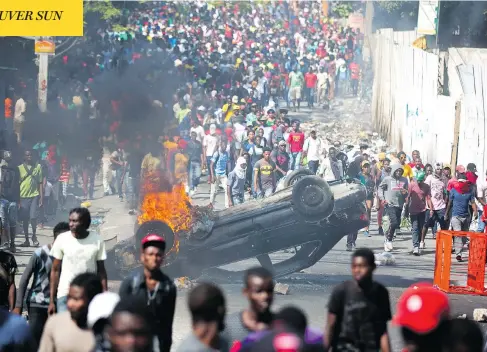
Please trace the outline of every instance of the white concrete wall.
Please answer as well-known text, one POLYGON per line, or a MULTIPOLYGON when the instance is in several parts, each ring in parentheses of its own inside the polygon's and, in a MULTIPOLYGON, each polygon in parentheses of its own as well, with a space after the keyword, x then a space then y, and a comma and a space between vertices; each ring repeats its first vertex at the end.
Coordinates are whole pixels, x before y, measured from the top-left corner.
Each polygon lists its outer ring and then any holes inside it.
POLYGON ((455 117, 455 99, 450 97, 438 96, 439 56, 411 47, 415 37, 414 32, 400 33, 395 33, 390 29, 380 31, 376 35, 377 46, 373 57, 374 63, 374 79, 372 109, 374 125, 378 130, 397 151, 402 150, 409 154, 415 149, 420 150, 424 161, 433 162, 450 162, 453 139, 453 132, 455 117))

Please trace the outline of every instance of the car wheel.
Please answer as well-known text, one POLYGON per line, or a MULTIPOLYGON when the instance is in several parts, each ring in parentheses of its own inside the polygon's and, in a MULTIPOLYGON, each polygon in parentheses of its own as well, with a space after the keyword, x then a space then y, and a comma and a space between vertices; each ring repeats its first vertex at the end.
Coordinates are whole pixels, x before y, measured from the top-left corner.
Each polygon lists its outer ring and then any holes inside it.
POLYGON ((319 177, 317 176, 307 176, 297 181, 293 186, 292 195, 293 209, 307 221, 317 221, 325 219, 333 212, 334 204, 334 196, 327 182, 319 177))
POLYGON ((140 250, 140 244, 142 239, 149 234, 156 234, 164 238, 166 242, 166 253, 168 253, 172 248, 174 244, 175 238, 173 230, 166 223, 159 221, 149 221, 142 224, 136 231, 136 242, 135 244, 138 250, 140 250))
POLYGON ((289 175, 288 174, 285 178, 284 183, 284 187, 288 187, 296 183, 297 181, 306 176, 314 175, 312 171, 308 169, 300 169, 292 171, 289 175))

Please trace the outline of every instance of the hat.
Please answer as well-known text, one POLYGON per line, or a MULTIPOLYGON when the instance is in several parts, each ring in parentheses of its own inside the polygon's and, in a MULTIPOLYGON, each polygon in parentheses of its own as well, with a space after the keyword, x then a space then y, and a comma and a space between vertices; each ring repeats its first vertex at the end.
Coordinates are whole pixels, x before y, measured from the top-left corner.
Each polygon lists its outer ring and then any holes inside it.
POLYGON ((232 97, 232 103, 236 103, 234 104, 238 103, 238 95, 237 97, 236 95, 232 97))
POLYGON ((378 160, 381 161, 385 160, 386 158, 386 153, 382 152, 378 154, 378 160))
POLYGON ((410 329, 415 333, 424 334, 428 333, 437 328, 441 321, 449 316, 450 309, 448 297, 446 294, 428 284, 418 284, 410 287, 403 293, 398 302, 396 313, 392 320, 393 324, 410 329))
POLYGON ((151 233, 152 234, 147 234, 142 240, 141 242, 142 248, 146 248, 150 245, 152 245, 165 248, 166 242, 165 244, 165 239, 161 236, 157 234, 151 233))
POLYGON ((450 169, 451 171, 451 167, 450 164, 446 163, 444 164, 443 165, 443 169, 450 169))
POLYGON ((475 164, 473 163, 469 163, 468 165, 467 163, 467 167, 466 169, 470 171, 475 171, 477 168, 475 164))
POLYGON ((101 319, 108 319, 111 315, 115 307, 119 303, 120 299, 119 295, 113 292, 108 292, 108 291, 96 295, 89 304, 87 316, 87 323, 89 328, 91 328, 101 319))
POLYGON ((465 167, 463 165, 459 165, 456 167, 456 171, 459 173, 465 173, 465 167))
POLYGON ((280 141, 279 141, 278 145, 280 146, 284 145, 282 146, 286 146, 286 141, 282 140, 280 141))
POLYGON ((361 167, 364 167, 366 165, 370 165, 370 162, 366 160, 363 160, 361 163, 361 167))

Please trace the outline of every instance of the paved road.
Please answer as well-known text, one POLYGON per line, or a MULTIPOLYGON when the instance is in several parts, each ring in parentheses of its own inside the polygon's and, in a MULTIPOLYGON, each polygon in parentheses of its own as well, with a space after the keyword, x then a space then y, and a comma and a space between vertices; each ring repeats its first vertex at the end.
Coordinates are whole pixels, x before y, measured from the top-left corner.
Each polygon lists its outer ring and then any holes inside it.
MULTIPOLYGON (((328 254, 312 267, 278 280, 290 286, 289 295, 278 295, 275 302, 276 308, 288 305, 297 305, 307 313, 311 325, 319 327, 325 326, 325 307, 331 291, 334 286, 350 277, 350 253, 345 251, 345 240, 341 240, 328 254)), ((396 239, 394 253, 396 265, 378 267, 375 278, 389 288, 393 307, 397 303, 397 299, 405 288, 418 281, 432 281, 434 262, 434 241, 430 239, 426 240, 427 248, 419 258, 409 254, 411 247, 411 235, 405 232, 396 239)), ((120 202, 116 196, 95 198, 90 208, 93 214, 104 221, 99 230, 107 241, 113 242, 115 238, 122 240, 132 236, 135 217, 127 214, 126 204, 120 202)), ((187 290, 179 290, 174 330, 175 347, 188 332, 190 321, 186 305, 187 290)), ((206 279, 218 282, 226 292, 229 312, 241 310, 246 304, 241 294, 242 283, 240 279, 229 282, 215 277, 206 277, 206 279)), ((468 313, 470 316, 474 308, 483 306, 483 299, 475 296, 451 296, 454 314, 468 313)), ((371 229, 372 237, 359 236, 357 245, 371 248, 377 253, 383 252, 383 240, 378 234, 374 220, 371 229)), ((51 221, 45 229, 39 231, 39 240, 43 245, 52 241, 51 228, 58 221, 67 220, 67 214, 59 214, 56 220, 51 221)), ((32 253, 32 249, 23 249, 16 255, 21 274, 32 253)), ((224 267, 228 270, 239 271, 258 264, 256 260, 247 260, 224 267)), ((204 183, 195 198, 197 203, 205 203, 209 197, 209 187, 204 183)), ((401 343, 397 329, 391 328, 394 351, 400 351, 401 343)), ((323 116, 304 109, 295 116, 318 119, 323 116)), ((291 255, 283 252, 271 255, 272 261, 277 261, 291 255)), ((112 290, 116 290, 120 283, 116 281, 110 281, 109 285, 112 290)), ((223 205, 223 194, 218 194, 217 203, 223 205)), ((96 194, 101 194, 100 183, 98 181, 96 194)), ((465 271, 465 266, 455 268, 458 272, 465 271)), ((73 197, 72 206, 80 203, 73 197)), ((19 236, 18 245, 23 240, 19 236)))

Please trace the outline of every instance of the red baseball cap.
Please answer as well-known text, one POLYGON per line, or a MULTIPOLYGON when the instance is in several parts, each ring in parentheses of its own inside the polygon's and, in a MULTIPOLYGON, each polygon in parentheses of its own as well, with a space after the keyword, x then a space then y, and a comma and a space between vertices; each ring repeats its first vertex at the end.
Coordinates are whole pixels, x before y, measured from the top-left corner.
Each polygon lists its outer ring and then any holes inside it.
POLYGON ((163 248, 164 250, 166 245, 165 240, 163 237, 157 234, 151 233, 152 234, 148 234, 142 239, 141 244, 144 249, 150 245, 163 248))
POLYGON ((419 283, 408 288, 401 296, 398 302, 396 313, 392 320, 393 324, 407 328, 419 334, 426 334, 437 328, 442 320, 449 317, 450 307, 448 297, 446 294, 435 288, 431 284, 419 283))
POLYGON ((460 173, 465 173, 466 170, 464 166, 463 165, 459 165, 456 167, 456 171, 460 173))

